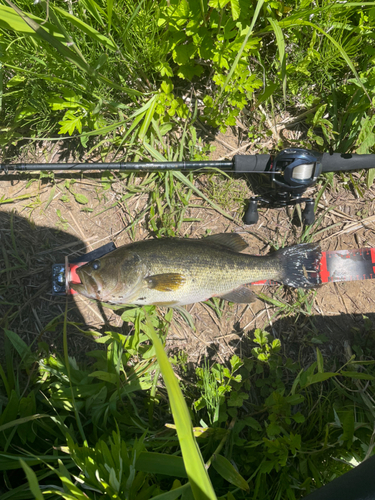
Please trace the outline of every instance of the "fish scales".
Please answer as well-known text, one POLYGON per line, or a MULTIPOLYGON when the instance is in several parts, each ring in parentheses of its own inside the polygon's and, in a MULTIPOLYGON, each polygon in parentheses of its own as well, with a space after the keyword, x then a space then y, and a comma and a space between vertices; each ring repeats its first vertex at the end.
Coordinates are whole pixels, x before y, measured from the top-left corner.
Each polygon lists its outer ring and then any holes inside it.
POLYGON ((277 279, 280 271, 274 263, 268 259, 251 256, 234 252, 224 247, 209 245, 202 246, 200 241, 186 240, 159 240, 154 246, 156 251, 149 255, 146 247, 140 248, 134 248, 138 255, 148 263, 148 275, 158 275, 162 273, 180 273, 186 277, 185 283, 177 290, 169 292, 168 296, 162 295, 166 293, 154 289, 147 292, 147 298, 155 303, 169 299, 177 301, 181 305, 184 297, 191 303, 206 300, 210 297, 225 294, 243 284, 264 279, 277 279))
POLYGON ((70 285, 78 292, 88 297, 116 304, 161 305, 177 306, 202 301, 214 296, 237 302, 252 302, 256 295, 242 285, 256 281, 267 279, 283 282, 292 286, 306 286, 306 269, 313 268, 320 256, 320 248, 316 245, 300 245, 283 249, 263 257, 240 253, 247 245, 239 235, 235 234, 214 235, 203 239, 191 239, 171 238, 141 241, 121 247, 97 260, 83 266, 77 271, 82 283, 70 285))

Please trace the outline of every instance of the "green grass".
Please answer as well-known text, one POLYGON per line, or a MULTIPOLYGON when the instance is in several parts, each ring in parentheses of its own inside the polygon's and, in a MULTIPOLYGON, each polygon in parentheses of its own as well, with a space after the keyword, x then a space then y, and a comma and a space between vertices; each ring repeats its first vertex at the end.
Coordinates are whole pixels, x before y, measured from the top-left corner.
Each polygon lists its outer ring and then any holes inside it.
MULTIPOLYGON (((3 500, 64 498, 68 500, 115 498, 172 500, 197 498, 246 499, 298 499, 350 469, 350 461, 360 462, 372 453, 374 375, 372 326, 367 320, 363 331, 355 332, 352 346, 356 359, 340 351, 335 360, 323 355, 326 335, 312 328, 300 341, 309 347, 309 358, 289 355, 285 344, 260 328, 249 334, 251 352, 218 364, 207 359, 188 372, 185 353, 169 354, 177 372, 183 375, 179 386, 163 349, 173 314, 129 307, 120 312, 132 331, 127 336, 109 328, 96 338, 97 345, 86 360, 77 361, 69 350, 67 339, 67 320, 59 316, 45 325, 31 347, 18 334, 18 321, 36 312, 19 301, 17 274, 29 272, 26 251, 19 249, 12 224, 10 239, 0 249, 0 304, 8 309, 0 323, 4 336, 4 354, 0 367, 0 493, 3 500), (54 351, 42 338, 43 332, 53 330, 64 336, 64 353, 54 351)), ((269 152, 270 122, 312 110, 306 121, 306 133, 292 144, 322 151, 373 153, 375 141, 373 108, 374 88, 374 36, 375 12, 373 3, 295 2, 254 2, 207 0, 120 1, 102 0, 19 2, 0 1, 0 145, 4 159, 29 158, 41 139, 46 144, 62 141, 88 158, 124 161, 205 159, 212 150, 201 135, 202 125, 224 132, 230 127, 258 145, 259 152, 269 152)), ((56 229, 67 230, 69 203, 76 203, 94 221, 116 207, 128 215, 126 231, 135 239, 139 222, 155 237, 181 236, 188 224, 199 225, 204 217, 190 215, 198 206, 214 211, 226 220, 238 223, 249 192, 243 179, 230 179, 220 174, 168 172, 141 176, 107 172, 98 177, 84 175, 95 183, 95 205, 79 189, 80 176, 63 179, 52 174, 30 176, 26 194, 1 195, 0 205, 14 206, 24 199, 23 210, 30 216, 50 213, 56 196, 61 202, 56 212, 56 229), (143 198, 140 209, 135 214, 127 207, 143 198)), ((281 289, 265 299, 274 309, 267 323, 283 317, 310 319, 316 292, 295 291, 286 296, 281 289)), ((328 230, 318 216, 316 223, 298 234, 293 229, 280 227, 266 244, 277 247, 293 241, 312 241, 328 230)), ((339 179, 359 197, 366 197, 374 179, 374 170, 359 176, 347 175, 339 179)), ((318 183, 318 201, 337 188, 337 177, 328 176, 318 183)), ((208 304, 219 321, 223 319, 224 304, 216 298, 208 304)), ((182 320, 194 328, 191 314, 181 309, 182 320)))
MULTIPOLYGON (((127 146, 127 156, 148 155, 142 143, 155 141, 163 151, 165 136, 177 150, 176 133, 186 133, 194 139, 194 123, 197 118, 223 130, 236 124, 236 119, 245 120, 245 106, 261 103, 274 114, 292 106, 308 108, 320 104, 306 142, 345 151, 354 146, 367 150, 373 146, 371 111, 374 48, 371 35, 374 22, 372 4, 351 3, 339 9, 336 3, 324 2, 317 8, 306 2, 279 4, 260 1, 255 5, 235 2, 212 2, 208 5, 206 0, 158 2, 141 1, 136 8, 129 1, 101 3, 86 0, 70 6, 58 3, 18 4, 1 0, 1 120, 4 128, 1 145, 5 150, 23 137, 54 139, 60 136, 78 136, 83 146, 92 151, 99 149, 102 155, 123 157, 123 147, 127 146), (203 101, 197 114, 197 98, 203 101), (322 118, 326 112, 332 119, 322 118)), ((184 158, 189 154, 185 144, 182 148, 184 158)))
POLYGON ((96 362, 85 367, 69 356, 67 343, 64 357, 48 352, 42 343, 34 353, 13 331, 6 330, 5 359, 1 371, 3 412, 0 417, 1 447, 0 466, 5 481, 1 486, 3 499, 34 498, 53 498, 62 492, 64 498, 81 499, 84 493, 90 498, 117 498, 117 494, 131 498, 184 498, 191 487, 195 498, 270 498, 300 498, 313 488, 350 469, 348 462, 354 458, 359 462, 370 452, 373 416, 371 397, 374 379, 374 361, 355 361, 354 355, 341 367, 328 366, 319 349, 315 348, 316 360, 307 368, 281 354, 280 339, 271 340, 267 332, 257 329, 252 340, 254 346, 251 356, 243 359, 233 355, 228 366, 208 363, 197 369, 197 383, 183 387, 182 393, 162 346, 172 314, 170 310, 163 319, 158 317, 154 308, 129 308, 122 317, 135 325, 133 334, 126 336, 112 332, 98 338, 97 343, 106 347, 89 353, 96 362), (25 470, 25 480, 14 482, 14 470, 25 470), (145 411, 151 404, 153 408, 151 420, 145 411), (165 386, 158 379, 159 373, 163 374, 165 386), (202 462, 209 467, 209 479, 202 462), (174 421, 175 426, 162 427, 174 421), (215 492, 206 480, 215 485, 215 492))

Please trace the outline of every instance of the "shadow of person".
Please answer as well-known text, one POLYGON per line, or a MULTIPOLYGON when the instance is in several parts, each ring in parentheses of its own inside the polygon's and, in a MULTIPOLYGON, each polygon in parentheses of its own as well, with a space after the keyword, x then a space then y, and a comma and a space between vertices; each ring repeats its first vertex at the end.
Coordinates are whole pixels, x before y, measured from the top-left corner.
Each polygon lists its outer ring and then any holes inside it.
MULTIPOLYGON (((66 300, 66 296, 53 296, 52 291, 52 264, 64 263, 67 256, 70 260, 86 252, 86 245, 81 239, 55 227, 40 226, 36 225, 28 219, 12 212, 0 211, 0 352, 3 352, 4 330, 12 330, 29 345, 45 342, 49 347, 63 353, 63 342, 62 335, 66 300)), ((86 319, 82 316, 76 301, 69 297, 68 304, 67 320, 69 340, 69 355, 80 358, 94 346, 91 338, 81 331, 85 329, 86 319)), ((99 324, 107 323, 107 319, 103 310, 102 321, 97 317, 99 324)))

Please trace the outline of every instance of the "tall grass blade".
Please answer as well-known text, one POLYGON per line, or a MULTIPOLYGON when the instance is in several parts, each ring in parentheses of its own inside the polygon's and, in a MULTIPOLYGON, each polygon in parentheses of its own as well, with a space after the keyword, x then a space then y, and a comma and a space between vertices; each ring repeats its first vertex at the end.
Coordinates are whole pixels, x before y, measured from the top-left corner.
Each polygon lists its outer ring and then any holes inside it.
POLYGON ((112 18, 112 14, 113 10, 114 0, 107 0, 107 9, 108 21, 108 25, 107 30, 109 34, 111 30, 112 18))
POLYGON ((105 28, 105 21, 107 17, 105 10, 100 7, 94 0, 83 0, 79 3, 82 4, 98 23, 99 24, 104 28, 105 28))
POLYGON ((35 414, 30 416, 17 419, 9 422, 0 426, 0 432, 2 432, 7 429, 10 428, 15 427, 24 423, 26 423, 37 419, 46 418, 50 418, 50 416, 49 415, 39 414, 35 414))
POLYGON ((279 26, 289 26, 287 27, 306 25, 304 26, 309 26, 315 29, 328 38, 333 45, 334 45, 348 65, 351 70, 365 94, 368 98, 371 103, 372 101, 358 74, 353 63, 343 48, 332 36, 317 25, 309 21, 298 19, 298 22, 291 22, 291 20, 287 18, 285 21, 279 21, 279 26))
POLYGON ((126 37, 128 31, 131 25, 138 14, 145 1, 146 0, 141 0, 137 6, 134 10, 124 29, 122 33, 122 38, 126 37))
POLYGON ((55 6, 54 10, 64 17, 74 26, 80 30, 93 40, 102 44, 107 48, 112 51, 116 51, 117 49, 116 45, 107 37, 103 35, 94 28, 89 25, 70 13, 59 7, 55 6))
MULTIPOLYGON (((185 185, 191 189, 208 203, 216 210, 230 220, 235 220, 232 216, 223 210, 216 204, 202 193, 182 172, 178 171, 173 171, 173 176, 180 181, 185 185)), ((144 141, 144 146, 157 161, 168 161, 164 157, 149 144, 144 141)))
POLYGON ((35 473, 34 472, 24 461, 25 460, 20 459, 20 462, 28 480, 31 492, 35 498, 37 500, 44 500, 44 498, 39 486, 38 480, 35 473))
POLYGON ((275 34, 279 52, 280 68, 283 91, 284 106, 286 106, 286 63, 285 46, 285 42, 283 34, 278 22, 271 18, 267 18, 271 25, 275 34))
POLYGON ((64 317, 63 330, 63 340, 64 358, 70 385, 72 402, 73 407, 77 424, 82 440, 86 441, 85 435, 79 414, 75 400, 71 378, 70 367, 70 363, 68 353, 67 329, 68 301, 68 298, 66 301, 64 317))
MULTIPOLYGON (((23 18, 19 15, 10 7, 0 5, 0 27, 5 30, 12 30, 18 33, 26 34, 30 35, 35 36, 35 31, 27 24, 23 18)), ((56 30, 56 27, 51 24, 47 22, 43 25, 47 32, 53 32, 56 38, 64 39, 64 35, 56 30)), ((29 13, 29 17, 34 20, 42 22, 42 19, 39 18, 30 14, 29 13)))
POLYGON ((2 112, 2 108, 3 92, 3 78, 4 74, 3 65, 1 61, 1 60, 4 55, 1 44, 0 45, 0 113, 2 112))
POLYGON ((80 69, 91 77, 94 77, 110 86, 110 87, 125 91, 130 96, 134 97, 144 95, 140 92, 132 89, 128 87, 124 87, 115 83, 105 76, 98 73, 77 54, 71 50, 58 40, 56 36, 48 33, 42 26, 25 14, 15 5, 9 0, 5 0, 31 29, 41 38, 55 48, 60 55, 75 65, 80 69))
POLYGON ((139 132, 139 139, 143 142, 146 135, 150 125, 155 112, 155 110, 157 103, 157 97, 156 95, 152 97, 148 103, 148 109, 145 116, 143 123, 139 132))
POLYGON ((81 58, 75 53, 58 40, 55 36, 50 35, 44 28, 35 21, 22 12, 18 7, 9 0, 5 0, 14 10, 37 35, 57 50, 59 54, 74 64, 90 76, 94 76, 95 71, 81 58))
POLYGON ((145 312, 148 331, 154 345, 158 361, 167 389, 172 412, 179 440, 185 467, 194 496, 195 500, 216 500, 216 496, 206 469, 204 464, 203 459, 193 433, 193 428, 188 409, 177 380, 173 372, 172 367, 164 350, 161 342, 155 331, 150 317, 145 312))

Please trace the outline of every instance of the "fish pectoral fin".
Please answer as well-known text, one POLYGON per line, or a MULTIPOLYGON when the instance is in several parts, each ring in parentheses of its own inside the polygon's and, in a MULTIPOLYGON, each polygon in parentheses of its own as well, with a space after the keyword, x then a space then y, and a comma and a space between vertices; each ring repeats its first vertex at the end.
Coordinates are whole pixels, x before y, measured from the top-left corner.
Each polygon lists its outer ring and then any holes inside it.
POLYGON ((201 240, 204 243, 212 243, 221 245, 226 247, 231 250, 236 252, 240 252, 249 246, 245 241, 239 234, 235 233, 221 233, 212 235, 206 237, 201 240))
POLYGON ((257 298, 256 294, 249 289, 243 286, 240 287, 224 295, 220 295, 219 297, 228 301, 236 303, 250 303, 254 302, 258 299, 257 298))
POLYGON ((164 273, 166 274, 161 274, 150 276, 148 276, 145 280, 147 284, 148 288, 153 289, 164 292, 175 291, 179 289, 186 282, 186 278, 182 274, 176 273, 164 273))

